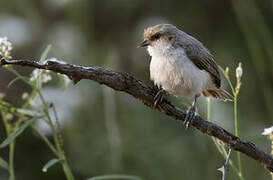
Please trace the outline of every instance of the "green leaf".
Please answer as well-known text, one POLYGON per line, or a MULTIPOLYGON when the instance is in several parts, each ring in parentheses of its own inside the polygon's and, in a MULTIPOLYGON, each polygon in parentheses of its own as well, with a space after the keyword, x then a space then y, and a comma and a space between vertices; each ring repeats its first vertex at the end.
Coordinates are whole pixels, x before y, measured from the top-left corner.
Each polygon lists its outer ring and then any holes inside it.
POLYGON ((23 80, 28 81, 30 80, 26 77, 22 76, 19 76, 15 78, 11 81, 9 83, 7 86, 9 88, 12 84, 18 80, 23 80))
POLYGON ((1 167, 8 170, 9 166, 7 162, 5 160, 0 157, 0 167, 1 167))
POLYGON ((41 118, 42 117, 44 116, 40 116, 38 117, 34 117, 31 119, 27 121, 20 126, 17 130, 13 132, 0 144, 0 148, 3 148, 7 146, 8 145, 18 137, 25 129, 37 120, 41 118))
POLYGON ((62 160, 63 159, 59 159, 55 158, 50 160, 44 165, 44 167, 42 169, 43 172, 47 172, 48 168, 49 168, 62 160))
POLYGON ((37 111, 33 110, 25 109, 17 109, 17 113, 18 112, 22 114, 34 117, 37 116, 42 116, 42 112, 37 111))
POLYGON ((39 62, 44 62, 47 57, 49 52, 51 48, 51 45, 48 45, 44 52, 42 54, 40 58, 39 62))
POLYGON ((110 180, 114 179, 123 180, 142 180, 142 178, 136 176, 128 175, 119 174, 115 174, 113 175, 107 175, 97 176, 87 179, 88 180, 110 180))
POLYGON ((29 78, 25 77, 21 75, 11 67, 6 68, 15 75, 24 82, 30 86, 34 89, 36 88, 30 81, 29 83, 29 78))
POLYGON ((15 78, 11 81, 9 83, 7 86, 8 88, 15 82, 21 78, 17 77, 15 78))

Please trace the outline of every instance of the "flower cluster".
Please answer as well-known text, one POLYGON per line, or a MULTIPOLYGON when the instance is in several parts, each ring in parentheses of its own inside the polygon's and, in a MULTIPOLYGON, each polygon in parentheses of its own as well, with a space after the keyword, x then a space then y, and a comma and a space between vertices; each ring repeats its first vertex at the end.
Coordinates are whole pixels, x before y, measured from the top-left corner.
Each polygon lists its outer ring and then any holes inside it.
POLYGON ((25 91, 22 95, 22 99, 25 100, 29 98, 29 94, 26 92, 25 91))
POLYGON ((262 131, 262 135, 267 136, 267 137, 271 142, 271 155, 273 155, 273 126, 272 126, 268 128, 265 128, 263 132, 262 131))
POLYGON ((240 62, 237 68, 236 69, 236 74, 235 72, 237 81, 236 85, 235 90, 237 94, 239 93, 240 89, 242 83, 241 80, 243 73, 242 63, 240 62))
POLYGON ((242 67, 242 63, 239 63, 238 67, 236 69, 236 78, 238 79, 242 77, 243 71, 242 67))
POLYGON ((7 113, 5 116, 6 120, 10 121, 11 120, 15 117, 10 113, 7 113))
POLYGON ((51 75, 50 75, 48 70, 44 70, 37 69, 33 70, 30 80, 30 81, 34 81, 38 79, 40 76, 41 78, 42 83, 46 83, 50 81, 51 79, 52 81, 52 79, 51 75))
POLYGON ((0 56, 5 59, 11 59, 11 58, 10 54, 12 49, 12 45, 11 42, 9 42, 7 37, 0 37, 0 56))
POLYGON ((262 134, 263 135, 267 136, 268 135, 272 134, 273 132, 273 125, 272 127, 266 128, 264 130, 262 134))

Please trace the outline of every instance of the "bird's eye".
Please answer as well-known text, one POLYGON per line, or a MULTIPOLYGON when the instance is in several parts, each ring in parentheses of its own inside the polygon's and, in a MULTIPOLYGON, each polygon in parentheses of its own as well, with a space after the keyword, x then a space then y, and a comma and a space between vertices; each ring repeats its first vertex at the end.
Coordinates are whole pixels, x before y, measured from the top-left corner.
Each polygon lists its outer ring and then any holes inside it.
POLYGON ((160 38, 161 36, 161 34, 157 33, 152 36, 152 40, 156 40, 160 38))

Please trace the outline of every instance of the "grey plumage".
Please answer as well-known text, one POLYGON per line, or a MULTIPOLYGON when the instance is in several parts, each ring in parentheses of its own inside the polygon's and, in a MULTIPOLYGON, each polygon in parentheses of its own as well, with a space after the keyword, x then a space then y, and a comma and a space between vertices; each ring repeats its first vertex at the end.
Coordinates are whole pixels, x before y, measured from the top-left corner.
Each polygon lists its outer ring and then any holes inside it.
POLYGON ((211 79, 213 84, 214 84, 213 88, 208 89, 208 88, 204 89, 201 93, 205 96, 212 96, 219 99, 224 100, 233 101, 233 97, 228 93, 220 88, 221 86, 221 78, 218 67, 215 61, 213 56, 205 46, 199 41, 195 38, 188 34, 178 29, 174 26, 170 24, 160 24, 149 28, 144 31, 144 38, 149 45, 153 46, 152 44, 156 42, 161 43, 167 42, 167 44, 172 44, 172 48, 176 49, 180 48, 184 50, 188 58, 198 69, 203 70, 209 73, 211 79), (159 38, 157 41, 157 36, 159 38))

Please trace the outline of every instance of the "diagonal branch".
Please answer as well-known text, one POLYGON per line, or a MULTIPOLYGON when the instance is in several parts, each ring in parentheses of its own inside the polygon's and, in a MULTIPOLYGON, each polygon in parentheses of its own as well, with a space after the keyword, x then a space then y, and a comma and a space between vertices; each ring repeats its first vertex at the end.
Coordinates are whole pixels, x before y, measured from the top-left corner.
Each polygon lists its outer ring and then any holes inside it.
MULTIPOLYGON (((43 63, 33 61, 25 60, 13 60, 7 61, 2 59, 0 62, 0 66, 9 65, 7 64, 32 67, 42 69, 50 70, 59 73, 67 75, 75 84, 82 79, 87 79, 92 80, 105 85, 117 91, 122 91, 127 93, 140 100, 144 104, 149 107, 157 110, 165 114, 183 122, 186 114, 184 112, 167 101, 162 102, 158 107, 154 107, 154 97, 158 90, 145 84, 141 81, 136 79, 132 76, 126 73, 115 72, 106 69, 102 67, 86 67, 74 65, 66 63, 59 61, 52 60, 48 60, 43 63)), ((192 126, 196 128, 200 131, 207 135, 215 137, 222 141, 233 150, 239 151, 253 159, 258 161, 266 168, 271 172, 273 172, 273 157, 269 154, 260 149, 253 143, 244 141, 230 133, 221 127, 217 125, 207 121, 198 116, 196 116, 192 124, 192 126)))

